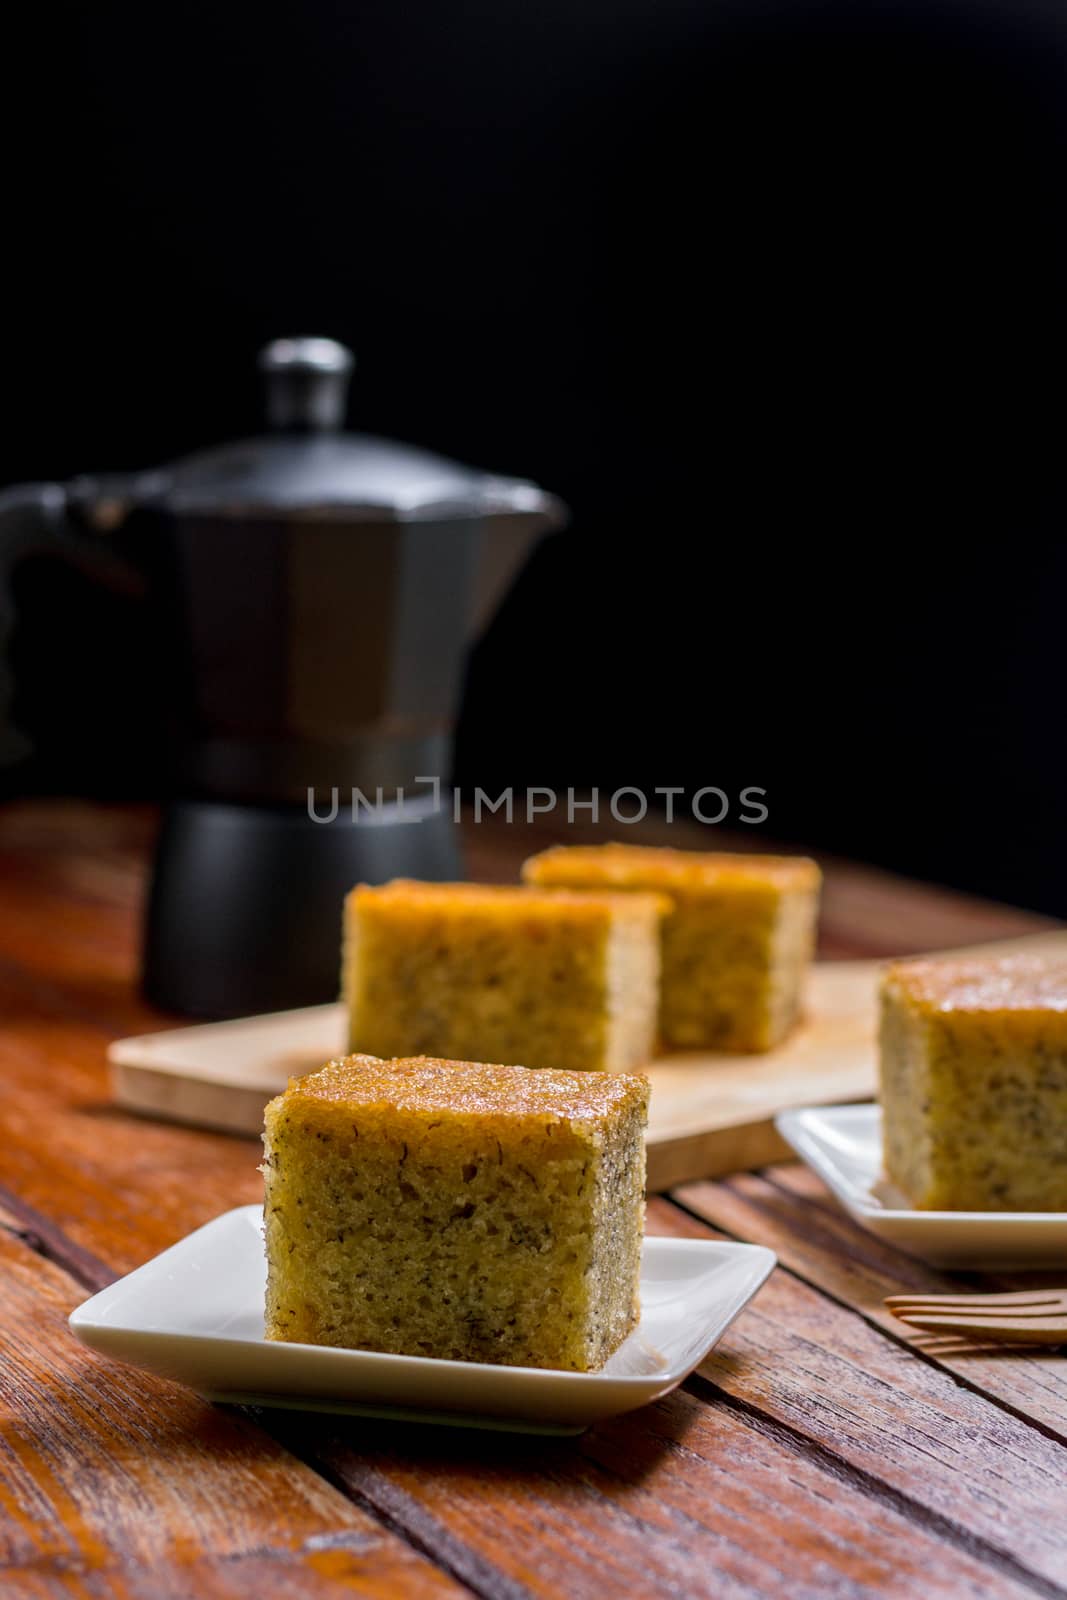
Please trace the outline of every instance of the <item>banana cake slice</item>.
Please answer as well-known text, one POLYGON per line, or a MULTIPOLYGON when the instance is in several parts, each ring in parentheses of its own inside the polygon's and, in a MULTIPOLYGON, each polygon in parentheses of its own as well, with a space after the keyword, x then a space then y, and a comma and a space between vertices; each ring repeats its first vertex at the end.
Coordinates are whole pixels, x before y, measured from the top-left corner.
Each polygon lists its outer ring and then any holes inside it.
POLYGON ((653 1052, 659 968, 659 921, 668 904, 656 895, 584 894, 527 888, 395 881, 380 887, 360 885, 346 898, 343 985, 349 1016, 349 1049, 388 1058, 427 1054, 451 1059, 512 1062, 538 1068, 624 1070, 645 1065, 653 1052))
POLYGON ((662 966, 659 1029, 664 1042, 673 1047, 755 1052, 768 1050, 784 1038, 800 1014, 804 981, 812 958, 821 874, 810 858, 687 851, 612 843, 600 846, 556 847, 529 858, 522 869, 525 881, 544 887, 655 892, 667 897, 671 909, 662 924, 662 966))
POLYGON ((641 1075, 549 1071, 422 1058, 389 1061, 354 1054, 298 1079, 267 1106, 265 1136, 266 1334, 274 1339, 442 1358, 587 1371, 600 1367, 636 1324, 643 1219, 648 1081, 641 1075))
POLYGON ((1067 960, 1027 957, 919 960, 894 963, 884 971, 881 988, 880 1075, 885 1168, 890 1179, 918 1209, 987 1211, 1067 1210, 1067 960))

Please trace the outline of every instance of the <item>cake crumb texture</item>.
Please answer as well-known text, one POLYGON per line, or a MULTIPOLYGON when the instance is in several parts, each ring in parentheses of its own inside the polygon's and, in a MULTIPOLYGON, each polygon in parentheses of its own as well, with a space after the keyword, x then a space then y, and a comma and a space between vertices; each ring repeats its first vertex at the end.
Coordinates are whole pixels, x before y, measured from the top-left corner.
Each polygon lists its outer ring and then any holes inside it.
POLYGON ((1029 957, 896 962, 884 971, 881 987, 879 1062, 885 1168, 890 1179, 918 1209, 993 1211, 1067 1210, 1067 960, 1029 957))
POLYGON ((343 987, 349 1015, 349 1049, 388 1058, 428 1054, 441 1058, 491 1060, 563 1070, 625 1070, 646 1065, 654 1049, 660 959, 659 922, 669 906, 661 896, 455 884, 431 884, 398 880, 380 887, 359 885, 346 900, 343 987))
POLYGON ((295 1079, 267 1108, 265 1136, 265 1230, 268 1267, 266 1333, 276 1339, 453 1359, 587 1371, 600 1367, 637 1322, 644 1191, 648 1082, 642 1075, 566 1072, 424 1058, 385 1060, 357 1054, 328 1064, 318 1073, 295 1079))
POLYGON ((531 858, 523 865, 523 879, 536 885, 656 893, 666 896, 672 907, 662 923, 660 1035, 669 1046, 752 1052, 770 1049, 787 1035, 801 1012, 803 985, 813 953, 821 873, 809 858, 688 851, 617 844, 599 846, 553 848, 531 858))

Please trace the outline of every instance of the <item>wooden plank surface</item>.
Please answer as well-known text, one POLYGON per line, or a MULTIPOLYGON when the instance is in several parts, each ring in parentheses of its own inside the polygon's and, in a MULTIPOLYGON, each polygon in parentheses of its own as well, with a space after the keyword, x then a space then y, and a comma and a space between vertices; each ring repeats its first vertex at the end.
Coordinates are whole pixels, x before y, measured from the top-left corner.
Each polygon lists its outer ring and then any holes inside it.
MULTIPOLYGON (((0 1344, 0 1591, 5 1595, 377 1595, 588 1596, 859 1597, 1067 1595, 1067 1361, 1057 1355, 963 1354, 928 1348, 884 1313, 883 1293, 947 1281, 855 1228, 810 1174, 791 1165, 687 1189, 650 1205, 650 1230, 748 1238, 777 1248, 783 1264, 698 1375, 667 1401, 567 1442, 213 1408, 177 1388, 103 1362, 71 1341, 62 1320, 77 1299, 227 1207, 258 1198, 255 1148, 244 1140, 136 1119, 109 1104, 104 1056, 109 1039, 167 1023, 141 1003, 132 984, 150 814, 117 809, 35 805, 0 812, 0 1185, 0 1344)), ((875 956, 1023 933, 1042 921, 830 862, 826 938, 830 953, 875 956)), ((509 876, 530 842, 480 828, 474 844, 486 876, 509 876)))
POLYGON ((888 1247, 853 1222, 835 1203, 815 1176, 800 1167, 787 1167, 760 1174, 739 1175, 717 1183, 685 1185, 674 1193, 675 1200, 728 1237, 757 1239, 775 1251, 782 1266, 823 1293, 827 1299, 852 1307, 887 1337, 1028 1418, 1067 1443, 1067 1359, 1059 1352, 1011 1353, 958 1349, 954 1341, 938 1340, 898 1322, 883 1306, 885 1296, 906 1291, 958 1292, 976 1288, 1010 1288, 1063 1281, 1064 1274, 1032 1274, 1011 1278, 943 1273, 888 1247))
POLYGON ((295 1597, 334 1594, 340 1581, 368 1594, 408 1593, 434 1600, 464 1592, 453 1579, 310 1468, 295 1462, 289 1452, 239 1412, 218 1407, 139 1371, 110 1364, 73 1343, 65 1318, 84 1294, 82 1287, 21 1237, 17 1218, 0 1211, 0 1277, 3 1283, 2 1331, 5 1348, 0 1397, 0 1592, 11 1594, 21 1582, 53 1574, 84 1594, 210 1596, 254 1591, 295 1597))

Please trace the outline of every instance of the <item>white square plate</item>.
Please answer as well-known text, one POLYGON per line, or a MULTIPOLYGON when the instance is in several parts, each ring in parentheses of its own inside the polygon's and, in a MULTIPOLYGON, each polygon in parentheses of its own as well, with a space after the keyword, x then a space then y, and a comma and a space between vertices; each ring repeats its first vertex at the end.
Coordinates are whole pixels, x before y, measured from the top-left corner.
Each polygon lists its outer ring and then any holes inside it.
POLYGON ((265 1340, 263 1319, 266 1272, 260 1207, 248 1206, 225 1213, 81 1305, 69 1318, 75 1336, 93 1349, 184 1384, 217 1401, 363 1414, 551 1433, 574 1433, 598 1420, 650 1403, 676 1387, 702 1360, 770 1274, 776 1257, 764 1247, 701 1240, 649 1237, 643 1244, 640 1323, 600 1372, 590 1374, 431 1359, 265 1340))
POLYGON ((775 1122, 781 1136, 823 1180, 857 1223, 891 1244, 936 1266, 956 1268, 1017 1268, 1062 1267, 1067 1259, 1067 1213, 927 1211, 908 1209, 905 1200, 887 1181, 882 1173, 881 1110, 876 1103, 807 1108, 781 1112, 775 1122))

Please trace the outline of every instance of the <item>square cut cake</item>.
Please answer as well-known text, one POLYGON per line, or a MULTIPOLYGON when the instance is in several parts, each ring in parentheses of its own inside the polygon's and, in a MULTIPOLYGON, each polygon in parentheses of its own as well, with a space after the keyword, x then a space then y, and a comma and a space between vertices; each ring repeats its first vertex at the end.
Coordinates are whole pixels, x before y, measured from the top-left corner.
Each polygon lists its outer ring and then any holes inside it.
POLYGON ((1017 958, 906 961, 885 970, 881 986, 880 1073, 885 1168, 890 1179, 916 1208, 985 1211, 1067 1210, 1067 959, 1017 958))
POLYGON ((268 1274, 266 1328, 268 1338, 434 1357, 586 1371, 599 1368, 637 1323, 644 1192, 648 1081, 641 1075, 572 1073, 419 1058, 387 1061, 354 1054, 291 1083, 266 1109, 265 1222, 268 1274))
POLYGON ((553 848, 531 858, 523 865, 524 880, 542 886, 658 892, 668 897, 672 908, 662 925, 662 965, 659 1031, 667 1046, 752 1052, 768 1050, 786 1035, 800 1013, 803 983, 813 952, 821 875, 816 864, 807 858, 695 852, 607 843, 601 846, 553 848))
POLYGON ((659 966, 659 922, 667 904, 653 895, 579 894, 510 887, 396 881, 380 887, 358 886, 346 900, 343 987, 349 1015, 349 1049, 386 1058, 425 1054, 454 1059, 503 1061, 540 1068, 622 1070, 647 1063, 654 1044, 659 966))

